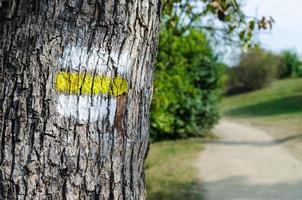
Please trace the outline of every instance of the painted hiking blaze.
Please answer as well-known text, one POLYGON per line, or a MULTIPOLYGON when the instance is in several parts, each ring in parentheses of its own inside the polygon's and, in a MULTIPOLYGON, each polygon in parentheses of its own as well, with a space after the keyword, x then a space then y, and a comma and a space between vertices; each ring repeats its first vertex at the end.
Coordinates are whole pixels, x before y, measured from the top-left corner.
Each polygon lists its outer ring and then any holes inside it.
POLYGON ((108 94, 114 96, 118 96, 123 94, 127 92, 128 88, 128 84, 126 80, 119 76, 113 78, 109 77, 90 74, 84 73, 75 73, 63 72, 59 72, 56 76, 56 88, 57 92, 62 93, 81 95, 87 95, 108 94))
POLYGON ((99 49, 93 49, 88 51, 87 48, 75 47, 69 47, 64 50, 63 56, 59 64, 61 71, 58 72, 55 77, 55 88, 58 95, 58 102, 57 109, 58 113, 66 117, 70 117, 80 122, 86 122, 101 121, 105 118, 109 119, 111 125, 113 125, 117 104, 117 97, 126 93, 129 88, 127 80, 124 77, 127 71, 129 59, 123 59, 119 62, 118 56, 114 55, 109 56, 109 55, 99 49))

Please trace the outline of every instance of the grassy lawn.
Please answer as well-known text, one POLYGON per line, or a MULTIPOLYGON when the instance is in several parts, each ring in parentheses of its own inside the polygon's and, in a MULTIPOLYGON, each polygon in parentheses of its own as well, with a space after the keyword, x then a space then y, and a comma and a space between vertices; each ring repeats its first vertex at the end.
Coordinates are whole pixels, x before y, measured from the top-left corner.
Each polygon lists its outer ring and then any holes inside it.
POLYGON ((148 196, 148 200, 202 200, 202 190, 198 178, 197 170, 194 164, 195 159, 202 150, 202 139, 191 139, 189 140, 184 140, 161 142, 152 144, 151 147, 146 164, 146 176, 148 196))
POLYGON ((244 94, 228 97, 224 99, 222 108, 225 118, 257 125, 268 130, 278 139, 282 141, 286 141, 286 145, 295 153, 295 155, 302 159, 302 105, 302 78, 298 79, 290 79, 277 81, 269 87, 262 90, 244 94))
POLYGON ((229 97, 223 100, 223 112, 226 117, 236 119, 244 120, 258 124, 263 125, 271 125, 282 128, 289 129, 293 131, 302 131, 302 79, 290 79, 286 80, 277 81, 271 86, 262 90, 245 94, 229 97))

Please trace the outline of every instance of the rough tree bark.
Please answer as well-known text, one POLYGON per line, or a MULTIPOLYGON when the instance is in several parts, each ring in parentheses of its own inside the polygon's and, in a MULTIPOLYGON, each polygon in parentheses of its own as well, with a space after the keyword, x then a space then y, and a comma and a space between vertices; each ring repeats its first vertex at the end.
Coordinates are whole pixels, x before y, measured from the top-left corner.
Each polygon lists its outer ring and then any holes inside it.
POLYGON ((148 147, 148 115, 152 91, 153 64, 157 49, 160 3, 156 0, 0 0, 0 152, 0 199, 145 199, 144 170, 144 161, 148 147))

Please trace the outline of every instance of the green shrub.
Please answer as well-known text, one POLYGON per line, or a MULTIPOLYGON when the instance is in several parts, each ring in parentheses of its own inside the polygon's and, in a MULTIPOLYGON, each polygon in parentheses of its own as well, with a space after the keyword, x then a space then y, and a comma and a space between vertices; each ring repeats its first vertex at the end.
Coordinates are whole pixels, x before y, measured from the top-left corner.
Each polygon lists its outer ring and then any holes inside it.
POLYGON ((281 69, 279 74, 279 78, 294 77, 302 76, 302 64, 300 59, 298 55, 295 51, 291 50, 286 50, 281 53, 282 61, 279 68, 281 69))
POLYGON ((228 70, 227 93, 230 94, 236 94, 256 90, 263 88, 270 84, 277 76, 278 68, 280 64, 280 58, 277 56, 269 52, 265 52, 264 50, 260 49, 253 49, 248 52, 241 55, 240 61, 238 65, 228 70))
POLYGON ((221 77, 224 67, 216 61, 212 51, 204 34, 198 30, 192 29, 181 37, 175 36, 162 28, 159 53, 157 60, 155 86, 153 101, 151 108, 151 137, 153 140, 172 139, 184 138, 200 136, 205 133, 216 123, 219 118, 218 106, 219 100, 219 88, 221 84, 221 77))

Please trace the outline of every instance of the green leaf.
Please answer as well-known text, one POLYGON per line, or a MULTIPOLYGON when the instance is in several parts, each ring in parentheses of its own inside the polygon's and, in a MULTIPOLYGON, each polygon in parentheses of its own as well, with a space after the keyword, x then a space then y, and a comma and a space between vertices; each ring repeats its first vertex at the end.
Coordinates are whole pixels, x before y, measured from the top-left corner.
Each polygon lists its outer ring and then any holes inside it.
POLYGON ((254 21, 250 21, 249 26, 250 30, 254 30, 255 26, 255 21, 253 20, 254 21))
POLYGON ((226 15, 224 21, 227 22, 231 22, 232 18, 231 15, 227 15, 227 17, 226 15))
POLYGON ((239 33, 240 40, 244 40, 245 35, 246 31, 244 30, 239 33))

